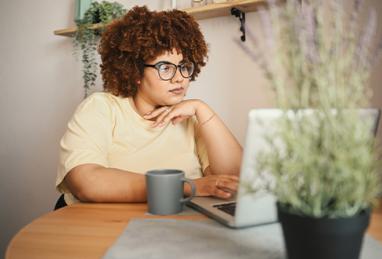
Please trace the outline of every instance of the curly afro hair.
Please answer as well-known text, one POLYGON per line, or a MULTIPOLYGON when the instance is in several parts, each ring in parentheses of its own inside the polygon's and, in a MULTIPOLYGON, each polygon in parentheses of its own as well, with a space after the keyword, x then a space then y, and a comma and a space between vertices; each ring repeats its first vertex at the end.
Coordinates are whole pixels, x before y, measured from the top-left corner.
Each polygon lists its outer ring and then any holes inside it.
POLYGON ((137 83, 143 76, 144 63, 168 51, 175 49, 178 53, 182 53, 184 60, 193 62, 195 65, 195 71, 190 80, 194 80, 200 71, 201 67, 205 65, 205 61, 207 57, 207 46, 198 24, 193 18, 185 12, 177 10, 165 11, 149 11, 146 6, 140 7, 136 6, 129 11, 126 15, 110 24, 103 33, 98 50, 102 58, 101 70, 105 91, 109 92, 115 95, 125 97, 134 96, 137 91, 137 83))

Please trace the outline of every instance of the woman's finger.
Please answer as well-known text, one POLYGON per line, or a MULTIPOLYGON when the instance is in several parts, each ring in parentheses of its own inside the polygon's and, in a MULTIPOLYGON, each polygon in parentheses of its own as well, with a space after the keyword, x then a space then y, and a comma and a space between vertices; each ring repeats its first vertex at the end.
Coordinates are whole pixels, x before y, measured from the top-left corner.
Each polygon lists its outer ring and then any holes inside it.
POLYGON ((181 109, 177 108, 179 109, 174 109, 172 110, 168 113, 163 116, 161 123, 161 125, 165 125, 171 121, 173 119, 181 116, 183 117, 186 115, 182 115, 182 113, 181 109))
POLYGON ((154 127, 159 126, 163 126, 165 123, 164 119, 172 113, 172 109, 169 109, 164 111, 158 116, 157 117, 153 125, 152 126, 154 127))
POLYGON ((149 113, 145 114, 143 117, 146 119, 151 119, 156 117, 164 112, 168 112, 170 108, 171 107, 165 106, 163 106, 159 108, 154 110, 149 113))
POLYGON ((186 116, 176 116, 178 117, 174 117, 172 120, 173 125, 174 125, 186 119, 188 117, 186 116))
POLYGON ((219 175, 218 177, 222 179, 225 179, 229 181, 239 182, 239 176, 235 175, 219 175))
POLYGON ((227 192, 217 188, 216 189, 215 187, 214 192, 212 195, 216 197, 224 199, 228 199, 232 197, 232 194, 229 192, 227 192))
POLYGON ((183 112, 182 109, 178 108, 174 109, 170 109, 172 110, 167 113, 168 114, 164 113, 162 114, 158 117, 156 125, 163 126, 167 124, 175 118, 179 118, 180 122, 181 121, 191 116, 192 115, 183 114, 184 110, 183 112))
POLYGON ((228 181, 224 179, 218 180, 216 184, 217 188, 227 191, 234 192, 234 193, 237 192, 238 188, 238 182, 236 181, 228 181))

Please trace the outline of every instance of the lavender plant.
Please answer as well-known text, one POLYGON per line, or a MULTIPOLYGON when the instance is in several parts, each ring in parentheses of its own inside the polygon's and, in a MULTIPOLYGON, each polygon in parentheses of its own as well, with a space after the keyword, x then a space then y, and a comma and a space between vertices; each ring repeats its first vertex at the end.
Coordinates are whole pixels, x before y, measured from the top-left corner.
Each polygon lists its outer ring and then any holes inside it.
MULTIPOLYGON (((268 182, 267 188, 274 193, 281 205, 291 213, 317 217, 346 217, 351 216, 371 206, 380 190, 378 168, 377 148, 374 138, 370 132, 370 125, 361 118, 358 109, 368 107, 372 93, 368 86, 368 79, 372 68, 376 63, 381 54, 382 44, 378 45, 373 44, 376 33, 377 21, 375 10, 369 10, 366 23, 361 23, 361 16, 365 4, 360 0, 331 0, 288 0, 284 3, 280 4, 270 0, 268 8, 259 10, 262 30, 254 33, 248 28, 248 37, 253 44, 252 48, 238 42, 245 51, 259 66, 263 71, 275 93, 277 105, 285 111, 272 133, 266 135, 270 149, 261 153, 257 158, 257 177, 264 175, 271 175, 272 181, 268 182), (307 112, 302 109, 312 109, 307 112)), ((257 188, 249 188, 249 192, 257 192, 257 188)))

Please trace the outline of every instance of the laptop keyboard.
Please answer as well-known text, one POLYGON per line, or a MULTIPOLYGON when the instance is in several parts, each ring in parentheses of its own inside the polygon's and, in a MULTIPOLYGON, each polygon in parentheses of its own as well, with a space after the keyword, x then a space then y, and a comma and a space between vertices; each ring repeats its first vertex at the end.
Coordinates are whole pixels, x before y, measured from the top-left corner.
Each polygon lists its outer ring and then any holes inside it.
POLYGON ((235 216, 236 202, 230 202, 232 203, 228 203, 213 205, 213 207, 215 207, 220 210, 225 212, 233 216, 235 216))

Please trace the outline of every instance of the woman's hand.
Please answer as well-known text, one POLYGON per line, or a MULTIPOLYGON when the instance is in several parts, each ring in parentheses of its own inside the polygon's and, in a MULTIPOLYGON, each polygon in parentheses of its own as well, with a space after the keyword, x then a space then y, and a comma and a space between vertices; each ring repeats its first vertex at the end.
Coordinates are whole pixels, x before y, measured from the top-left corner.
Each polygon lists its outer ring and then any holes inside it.
POLYGON ((196 186, 196 196, 212 196, 224 199, 228 199, 232 197, 237 191, 239 182, 239 177, 235 175, 207 175, 207 176, 193 180, 196 186))
POLYGON ((165 125, 171 121, 174 124, 178 123, 186 119, 195 115, 201 101, 197 100, 185 100, 173 106, 163 106, 154 110, 142 117, 148 120, 155 119, 153 127, 157 127, 157 126, 161 127, 165 125))

